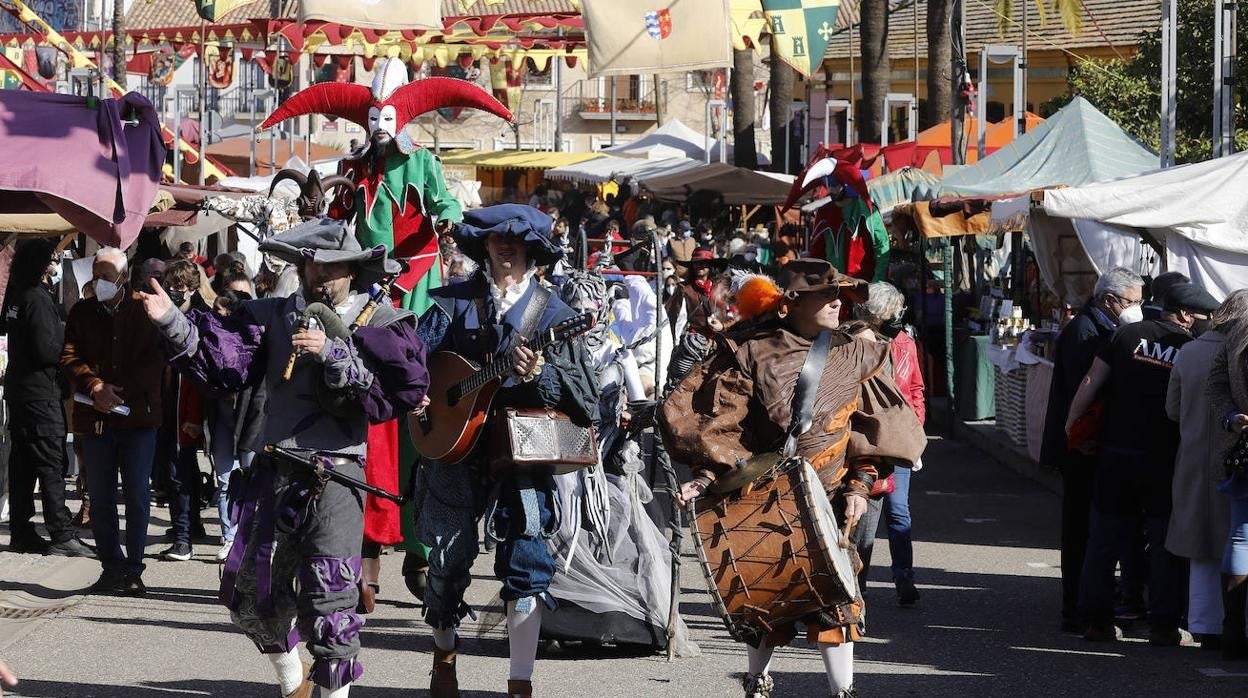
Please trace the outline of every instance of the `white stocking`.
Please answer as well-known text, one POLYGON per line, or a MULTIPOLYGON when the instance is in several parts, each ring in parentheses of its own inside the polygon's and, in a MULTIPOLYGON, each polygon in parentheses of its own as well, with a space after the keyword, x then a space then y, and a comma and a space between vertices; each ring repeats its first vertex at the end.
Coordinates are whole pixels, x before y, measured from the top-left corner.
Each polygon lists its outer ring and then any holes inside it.
POLYGON ((289 651, 284 653, 269 653, 265 655, 271 662, 275 670, 282 696, 292 694, 299 688, 305 679, 304 666, 299 656, 297 648, 293 648, 289 651))
POLYGON ((834 696, 853 685, 853 642, 847 642, 842 644, 822 643, 818 644, 822 656, 829 685, 834 696))
POLYGON ((442 629, 436 628, 432 629, 432 633, 435 646, 440 650, 446 652, 455 649, 456 643, 456 629, 453 627, 442 629))
POLYGON ((320 698, 348 698, 350 690, 351 684, 349 683, 336 689, 332 690, 320 686, 320 698))
POLYGON ((769 673, 770 663, 774 652, 774 648, 766 646, 765 641, 757 648, 750 645, 746 644, 748 672, 753 675, 765 675, 769 673))
POLYGON ((541 624, 541 603, 539 599, 530 598, 507 603, 507 619, 510 653, 510 679, 525 681, 531 680, 533 674, 541 624), (518 604, 529 607, 527 612, 516 609, 518 604))

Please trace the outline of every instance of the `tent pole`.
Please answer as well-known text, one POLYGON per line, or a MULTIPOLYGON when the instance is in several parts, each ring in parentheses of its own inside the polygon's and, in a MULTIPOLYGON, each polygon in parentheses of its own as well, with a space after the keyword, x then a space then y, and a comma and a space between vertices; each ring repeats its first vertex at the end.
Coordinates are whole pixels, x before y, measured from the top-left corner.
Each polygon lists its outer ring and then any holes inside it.
POLYGON ((957 419, 953 347, 953 312, 952 308, 953 294, 953 262, 954 246, 952 237, 945 237, 943 242, 942 261, 944 300, 944 328, 946 355, 945 359, 947 400, 949 408, 950 429, 952 431, 957 419))

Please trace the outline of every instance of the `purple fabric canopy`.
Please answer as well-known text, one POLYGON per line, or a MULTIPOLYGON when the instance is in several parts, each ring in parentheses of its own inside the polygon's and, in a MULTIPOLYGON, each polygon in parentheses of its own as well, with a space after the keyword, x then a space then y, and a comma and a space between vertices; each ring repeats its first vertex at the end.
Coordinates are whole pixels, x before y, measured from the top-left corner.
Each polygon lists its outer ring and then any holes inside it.
POLYGON ((138 235, 156 195, 166 150, 161 139, 159 120, 149 100, 132 92, 119 99, 98 100, 96 109, 88 107, 86 98, 68 95, 8 90, 0 91, 0 213, 54 212, 101 244, 127 247, 138 235), (133 125, 121 123, 122 114, 139 122, 133 125))

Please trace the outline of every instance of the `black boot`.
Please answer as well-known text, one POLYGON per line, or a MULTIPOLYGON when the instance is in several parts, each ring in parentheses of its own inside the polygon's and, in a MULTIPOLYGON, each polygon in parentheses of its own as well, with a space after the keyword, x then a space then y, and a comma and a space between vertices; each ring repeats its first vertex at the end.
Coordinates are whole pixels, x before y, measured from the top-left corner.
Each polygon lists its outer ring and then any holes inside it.
POLYGON ((1248 596, 1248 576, 1239 575, 1235 576, 1222 574, 1224 615, 1222 641, 1222 652, 1224 660, 1237 660, 1248 659, 1248 639, 1245 635, 1245 622, 1246 600, 1248 596))

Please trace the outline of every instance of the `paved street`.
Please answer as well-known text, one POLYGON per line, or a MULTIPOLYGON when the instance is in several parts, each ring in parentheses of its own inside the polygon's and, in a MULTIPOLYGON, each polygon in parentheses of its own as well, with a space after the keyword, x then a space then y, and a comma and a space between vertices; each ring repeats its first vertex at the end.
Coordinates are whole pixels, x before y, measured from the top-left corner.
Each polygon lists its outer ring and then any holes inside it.
MULTIPOLYGON (((887 543, 879 543, 867 592, 869 639, 858 647, 858 687, 863 695, 1180 695, 1248 695, 1248 664, 1225 665, 1216 654, 1190 647, 1154 649, 1141 639, 1143 628, 1131 629, 1125 642, 1095 645, 1057 632, 1057 497, 961 444, 933 438, 922 470, 913 481, 917 576, 923 599, 917 609, 897 609, 888 577, 887 543)), ((193 563, 150 562, 145 578, 150 592, 144 599, 79 596, 77 591, 93 581, 98 569, 94 563, 0 553, 0 653, 22 676, 17 695, 45 697, 272 696, 271 670, 215 603, 216 565, 208 562, 209 548, 204 546, 193 563)), ((562 655, 539 660, 536 681, 539 696, 734 696, 744 656, 712 613, 693 556, 685 555, 683 610, 704 656, 670 663, 658 656, 562 655)), ((363 635, 366 674, 352 695, 383 698, 424 694, 430 665, 431 638, 399 577, 399 555, 384 558, 382 598, 363 635)), ((506 678, 506 638, 500 628, 481 634, 474 624, 466 629, 460 664, 461 687, 470 695, 500 695, 506 678)), ((826 695, 821 661, 812 647, 802 644, 779 651, 773 666, 778 696, 826 695)), ((469 601, 486 606, 498 590, 490 580, 490 556, 479 557, 469 601)), ((167 527, 167 510, 154 510, 153 532, 167 527)), ((166 544, 158 540, 148 550, 153 554, 166 544)))

